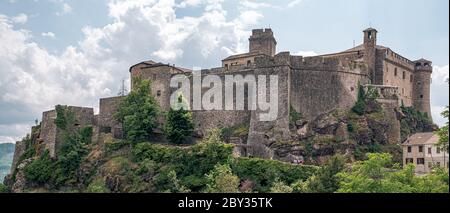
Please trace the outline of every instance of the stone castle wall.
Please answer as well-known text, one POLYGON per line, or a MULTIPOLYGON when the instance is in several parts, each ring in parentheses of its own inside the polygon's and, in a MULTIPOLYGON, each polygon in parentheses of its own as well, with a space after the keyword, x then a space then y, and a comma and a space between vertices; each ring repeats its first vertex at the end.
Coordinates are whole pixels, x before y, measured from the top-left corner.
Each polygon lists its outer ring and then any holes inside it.
POLYGON ((386 50, 380 51, 379 59, 382 60, 382 69, 378 72, 381 72, 383 76, 383 82, 379 85, 385 85, 394 86, 398 87, 399 104, 403 103, 406 106, 413 106, 413 84, 414 76, 415 72, 413 63, 407 59, 403 57, 388 49, 384 49, 386 50))
MULTIPOLYGON (((62 147, 62 143, 61 137, 62 139, 61 131, 56 127, 55 120, 57 116, 56 110, 51 110, 43 113, 41 125, 40 140, 43 140, 44 148, 49 151, 50 157, 57 157, 58 150, 62 147)), ((94 124, 94 112, 93 108, 78 107, 70 106, 67 109, 73 112, 76 120, 75 127, 83 127, 94 124)))
POLYGON ((349 108, 353 106, 356 101, 359 84, 365 84, 368 82, 367 69, 364 63, 358 61, 362 56, 356 52, 355 53, 335 56, 329 58, 319 57, 292 57, 293 70, 291 74, 291 95, 290 97, 291 105, 296 111, 301 113, 306 118, 311 120, 320 115, 338 108, 349 108))
POLYGON ((45 149, 49 150, 49 153, 51 157, 55 157, 56 156, 55 149, 56 151, 57 132, 57 128, 55 123, 56 115, 56 110, 51 110, 43 113, 43 114, 41 122, 41 134, 40 138, 44 141, 44 145, 45 149))
MULTIPOLYGON (((228 110, 222 109, 213 111, 197 110, 192 111, 196 131, 205 134, 207 130, 215 128, 230 127, 242 124, 249 124, 249 134, 245 152, 249 155, 270 158, 276 157, 271 148, 272 144, 279 141, 289 140, 289 115, 291 107, 298 112, 305 118, 310 121, 337 108, 348 109, 352 107, 357 99, 359 85, 375 84, 381 95, 379 101, 386 108, 385 112, 394 126, 391 133, 394 142, 399 134, 399 126, 395 111, 401 102, 408 106, 413 106, 430 114, 429 91, 431 80, 431 66, 422 69, 412 62, 390 50, 376 44, 376 30, 370 28, 364 31, 364 43, 361 47, 338 53, 313 57, 292 56, 289 52, 276 53, 276 41, 270 29, 260 30, 254 30, 249 45, 249 55, 255 53, 260 56, 251 57, 250 64, 248 58, 238 61, 236 65, 202 70, 202 78, 209 74, 218 75, 224 83, 225 75, 278 75, 278 116, 275 121, 263 122, 259 121, 260 110, 228 110)), ((178 88, 170 88, 171 77, 182 73, 192 80, 192 72, 172 65, 147 61, 130 67, 130 74, 132 78, 131 86, 132 90, 134 86, 134 77, 138 77, 151 80, 151 92, 163 110, 169 110, 171 94, 178 88)), ((94 116, 92 108, 69 107, 80 121, 78 126, 94 125, 96 134, 103 133, 111 133, 115 137, 120 139, 123 135, 122 125, 113 118, 123 97, 113 97, 100 99, 100 113, 94 116)), ((41 139, 53 158, 61 145, 59 142, 60 134, 54 122, 56 115, 56 111, 52 110, 43 113, 41 132, 41 139)), ((222 97, 225 98, 225 85, 222 85, 222 97)), ((210 88, 202 88, 202 98, 206 91, 210 88)), ((247 107, 247 95, 245 95, 245 106, 247 107)), ((163 123, 165 118, 161 117, 159 122, 163 123)), ((191 95, 191 107, 193 104, 193 95, 191 95)), ((265 92, 270 95, 271 90, 265 92)), ((221 101, 225 107, 225 100, 221 101)))
POLYGON ((101 133, 110 133, 116 138, 122 138, 123 136, 123 132, 122 125, 114 118, 114 114, 116 113, 121 102, 124 98, 124 96, 118 96, 120 97, 116 97, 106 98, 100 99, 99 107, 100 107, 99 113, 96 120, 97 126, 98 126, 101 133))

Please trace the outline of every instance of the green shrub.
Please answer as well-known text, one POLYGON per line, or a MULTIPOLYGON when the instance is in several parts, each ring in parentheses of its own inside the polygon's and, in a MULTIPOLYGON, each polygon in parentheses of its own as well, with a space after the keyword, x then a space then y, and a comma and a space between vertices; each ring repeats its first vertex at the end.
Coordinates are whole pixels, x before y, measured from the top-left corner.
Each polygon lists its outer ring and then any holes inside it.
POLYGON ((225 164, 226 165, 216 165, 213 170, 209 172, 206 176, 207 182, 207 187, 205 191, 205 192, 212 193, 234 193, 239 192, 239 187, 240 181, 239 177, 233 174, 231 170, 230 166, 225 164))
POLYGON ((220 141, 219 131, 214 131, 214 133, 201 142, 188 148, 175 147, 171 147, 144 142, 135 145, 132 150, 132 158, 134 162, 153 161, 158 165, 156 169, 158 172, 155 183, 159 190, 163 191, 170 190, 170 177, 169 173, 172 169, 176 174, 181 185, 188 187, 194 192, 201 191, 206 185, 205 174, 211 171, 218 164, 224 164, 228 162, 231 156, 233 147, 232 145, 225 144, 220 141))
POLYGON ((106 142, 105 143, 106 152, 109 153, 120 150, 125 147, 129 146, 131 143, 129 141, 121 140, 117 140, 113 139, 106 142))
POLYGON ((305 180, 315 173, 318 167, 313 166, 295 165, 284 163, 278 161, 254 158, 238 158, 233 160, 231 164, 232 171, 243 180, 248 179, 254 181, 256 185, 256 190, 259 192, 269 192, 271 187, 273 183, 277 180, 281 181, 289 185, 299 180, 305 180))
POLYGON ((7 193, 8 192, 8 188, 2 183, 0 183, 0 193, 7 193))
MULTIPOLYGON (((69 183, 74 183, 76 180, 76 172, 79 167, 86 156, 89 152, 88 143, 89 145, 91 141, 92 131, 92 126, 87 126, 73 132, 67 130, 63 131, 63 139, 64 141, 62 146, 58 155, 58 159, 56 163, 56 169, 53 175, 53 180, 56 185, 61 185, 69 183)), ((72 126, 72 123, 68 123, 68 125, 72 126)))
POLYGON ((275 180, 275 181, 270 188, 270 192, 273 193, 291 193, 293 192, 293 188, 287 185, 283 182, 278 180, 275 180))
POLYGON ((344 170, 345 166, 345 159, 342 155, 337 155, 329 159, 325 165, 321 167, 316 174, 312 176, 305 182, 301 192, 316 193, 333 193, 339 189, 339 179, 337 176, 338 173, 344 170))
POLYGON ((292 105, 290 106, 289 117, 290 123, 294 124, 297 121, 301 119, 303 118, 301 117, 303 117, 301 113, 297 112, 292 106, 292 105))
POLYGON ((109 193, 109 189, 106 186, 104 179, 100 178, 96 179, 89 184, 85 192, 90 193, 109 193))
POLYGON ((49 153, 50 152, 46 151, 45 152, 40 158, 35 160, 26 166, 24 169, 25 176, 27 180, 40 184, 44 184, 49 182, 51 178, 54 171, 54 168, 52 160, 50 158, 49 153))

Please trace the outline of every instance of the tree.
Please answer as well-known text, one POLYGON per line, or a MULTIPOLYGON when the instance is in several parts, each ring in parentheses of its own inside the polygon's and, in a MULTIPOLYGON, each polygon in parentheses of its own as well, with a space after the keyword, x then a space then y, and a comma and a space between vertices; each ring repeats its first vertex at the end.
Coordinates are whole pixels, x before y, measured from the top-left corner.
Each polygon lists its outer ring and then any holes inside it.
POLYGON ((352 111, 359 115, 363 115, 365 114, 366 106, 366 95, 363 86, 359 85, 358 86, 358 96, 357 101, 352 109, 352 111))
POLYGON ((447 120, 446 124, 437 131, 437 133, 439 136, 439 140, 438 147, 439 147, 448 152, 449 152, 449 145, 448 147, 449 141, 449 121, 448 123, 449 115, 449 107, 447 106, 443 112, 441 114, 443 117, 447 119, 447 120))
POLYGON ((240 181, 239 177, 233 174, 231 169, 229 165, 225 164, 227 165, 216 165, 212 171, 208 174, 206 176, 207 181, 207 185, 206 192, 211 193, 235 193, 239 191, 238 189, 240 182, 240 181))
POLYGON ((128 140, 135 142, 148 139, 152 132, 154 128, 158 127, 157 119, 159 114, 159 108, 157 103, 153 96, 151 96, 151 84, 149 80, 143 80, 139 78, 135 78, 134 83, 134 88, 126 98, 122 102, 119 107, 118 111, 115 115, 116 119, 123 124, 124 131, 126 136, 128 140))
MULTIPOLYGON (((194 126, 192 118, 192 114, 187 110, 187 106, 184 104, 178 110, 171 108, 167 114, 167 119, 165 127, 165 132, 168 138, 172 143, 179 144, 183 143, 186 139, 192 135, 194 128, 194 126)), ((178 103, 187 103, 186 102, 181 94, 178 98, 178 103)))
POLYGON ((403 193, 434 192, 447 193, 449 189, 448 180, 448 170, 436 170, 429 174, 421 176, 416 176, 414 172, 414 165, 410 164, 406 165, 402 170, 392 166, 392 155, 385 153, 380 154, 368 154, 368 160, 364 161, 355 162, 348 171, 341 172, 337 175, 340 179, 339 188, 337 192, 352 193, 403 193))
POLYGON ((345 158, 340 155, 336 155, 331 158, 324 166, 320 168, 317 174, 310 177, 306 182, 306 192, 323 193, 333 193, 339 189, 339 179, 336 175, 340 172, 345 168, 345 158))
POLYGON ((189 193, 190 191, 188 188, 181 184, 180 180, 177 177, 176 171, 172 170, 168 173, 168 177, 169 185, 170 189, 166 191, 176 193, 189 193))
POLYGON ((272 185, 270 189, 270 192, 273 193, 291 193, 293 192, 293 188, 287 185, 283 182, 278 180, 276 180, 272 185))

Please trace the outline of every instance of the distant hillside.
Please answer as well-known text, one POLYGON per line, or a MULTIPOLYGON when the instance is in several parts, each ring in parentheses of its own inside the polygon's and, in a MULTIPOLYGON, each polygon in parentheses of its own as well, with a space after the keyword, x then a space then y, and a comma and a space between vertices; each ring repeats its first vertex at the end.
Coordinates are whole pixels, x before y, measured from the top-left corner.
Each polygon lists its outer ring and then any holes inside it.
POLYGON ((12 163, 14 153, 15 145, 11 143, 0 143, 0 182, 3 182, 4 177, 8 174, 9 174, 11 165, 12 163))

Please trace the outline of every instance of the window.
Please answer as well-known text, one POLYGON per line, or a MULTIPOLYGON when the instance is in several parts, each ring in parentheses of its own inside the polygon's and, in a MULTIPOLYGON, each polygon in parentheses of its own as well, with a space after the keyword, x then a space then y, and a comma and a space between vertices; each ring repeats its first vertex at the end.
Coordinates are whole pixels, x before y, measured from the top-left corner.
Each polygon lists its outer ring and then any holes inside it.
POLYGON ((394 76, 397 76, 397 68, 395 68, 394 71, 394 76))
POLYGON ((409 145, 407 149, 408 153, 411 153, 412 151, 412 147, 410 146, 409 145))
POLYGON ((413 158, 406 158, 405 161, 406 159, 406 164, 413 164, 414 162, 413 163, 413 158))
POLYGON ((419 146, 418 149, 419 147, 419 153, 422 153, 423 151, 423 146, 419 146))
POLYGON ((228 64, 226 64, 224 65, 227 70, 228 68, 228 64))
POLYGON ((423 99, 424 95, 420 95, 420 98, 423 99))
POLYGON ((428 154, 432 154, 432 149, 430 148, 428 148, 428 154))
POLYGON ((413 75, 410 75, 410 82, 413 82, 413 75))
POLYGON ((403 79, 406 79, 406 72, 404 70, 402 75, 403 79))
POLYGON ((436 149, 436 153, 439 154, 440 154, 441 150, 438 146, 436 149))
POLYGON ((251 64, 251 60, 248 60, 247 62, 247 66, 250 66, 251 64))
POLYGON ((424 162, 424 158, 417 158, 417 165, 424 165, 425 161, 424 162))
POLYGON ((157 92, 157 96, 160 97, 161 95, 161 90, 158 90, 157 92))

